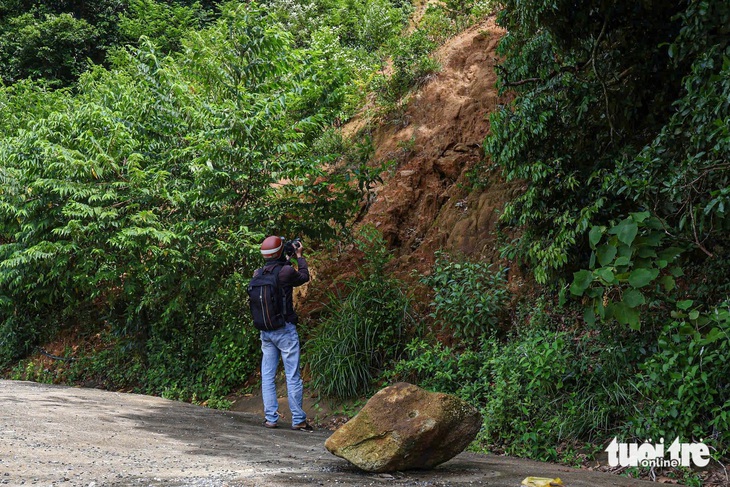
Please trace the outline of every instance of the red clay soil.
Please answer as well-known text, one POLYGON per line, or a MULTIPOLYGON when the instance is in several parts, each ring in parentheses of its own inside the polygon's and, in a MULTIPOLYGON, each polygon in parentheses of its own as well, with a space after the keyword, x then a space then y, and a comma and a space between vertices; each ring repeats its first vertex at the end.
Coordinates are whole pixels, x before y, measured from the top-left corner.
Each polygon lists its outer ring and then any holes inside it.
POLYGON ((467 172, 484 159, 483 142, 490 129, 488 116, 499 105, 509 101, 497 94, 495 64, 497 57, 495 49, 504 32, 489 18, 450 40, 434 54, 443 68, 413 96, 398 124, 381 124, 373 134, 376 161, 401 160, 395 171, 385 175, 383 184, 377 187, 368 209, 360 223, 376 225, 397 255, 396 269, 425 269, 433 262, 435 250, 442 249, 492 261, 497 260, 494 231, 499 212, 516 188, 493 177, 490 186, 484 191, 469 192, 465 187, 467 172))
MULTIPOLYGON (((420 274, 429 273, 437 250, 442 249, 450 253, 490 262, 499 262, 496 228, 497 220, 504 205, 520 188, 518 184, 502 182, 496 170, 489 175, 487 188, 471 191, 467 173, 484 160, 483 142, 490 129, 489 114, 498 107, 509 102, 511 98, 498 96, 495 65, 498 61, 496 47, 504 33, 491 16, 451 39, 434 53, 442 69, 410 96, 404 112, 383 116, 376 121, 366 119, 365 115, 356 117, 343 127, 343 136, 354 138, 364 129, 369 128, 375 150, 372 162, 397 161, 395 168, 382 174, 383 182, 375 188, 368 204, 361 213, 356 226, 373 225, 381 232, 395 257, 391 269, 396 276, 407 280, 414 269, 420 274)), ((326 263, 313 262, 312 270, 319 273, 307 290, 308 298, 298 301, 304 315, 317 312, 336 283, 355 275, 356 263, 362 258, 351 248, 347 248, 339 255, 328 255, 326 263)), ((514 284, 516 275, 509 275, 510 282, 514 284)))

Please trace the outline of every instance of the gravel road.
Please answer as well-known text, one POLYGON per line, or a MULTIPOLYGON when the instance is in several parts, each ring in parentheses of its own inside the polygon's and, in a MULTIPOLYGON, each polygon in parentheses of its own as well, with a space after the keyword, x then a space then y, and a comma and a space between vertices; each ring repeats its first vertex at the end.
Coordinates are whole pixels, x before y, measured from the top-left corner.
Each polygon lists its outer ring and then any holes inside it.
POLYGON ((652 484, 611 475, 504 457, 464 453, 432 471, 398 472, 392 475, 363 473, 326 451, 323 445, 330 431, 296 432, 284 427, 274 430, 262 428, 260 417, 249 413, 225 412, 154 397, 15 381, 0 381, 0 485, 79 486, 182 486, 205 487, 331 485, 344 486, 390 485, 397 486, 461 486, 484 485, 499 487, 517 487, 526 476, 560 477, 567 487, 647 486, 652 484))

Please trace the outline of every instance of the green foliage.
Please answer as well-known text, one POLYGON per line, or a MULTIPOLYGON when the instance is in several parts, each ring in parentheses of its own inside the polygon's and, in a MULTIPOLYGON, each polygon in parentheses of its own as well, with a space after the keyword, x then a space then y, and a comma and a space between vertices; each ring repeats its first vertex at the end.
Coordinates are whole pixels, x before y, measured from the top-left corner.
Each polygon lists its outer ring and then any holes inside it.
POLYGON ((335 27, 324 26, 313 33, 307 49, 303 49, 301 62, 304 73, 302 81, 302 103, 305 109, 315 107, 319 113, 333 120, 348 120, 362 104, 365 96, 363 87, 366 79, 376 70, 379 64, 373 55, 363 50, 344 46, 335 27))
POLYGON ((392 54, 393 74, 387 78, 382 75, 376 79, 374 88, 382 102, 389 103, 395 103, 401 98, 412 88, 420 85, 426 80, 427 76, 440 68, 438 63, 429 55, 437 45, 427 35, 425 31, 419 29, 410 34, 399 37, 394 40, 390 48, 392 54))
POLYGON ((471 11, 474 6, 476 2, 475 0, 444 0, 444 6, 450 17, 454 19, 465 16, 471 11))
POLYGON ((399 34, 405 24, 407 15, 411 10, 410 2, 405 1, 398 4, 385 0, 366 1, 362 0, 314 0, 307 2, 301 2, 290 0, 270 0, 264 3, 277 14, 287 29, 296 35, 297 44, 303 45, 307 43, 312 34, 323 28, 331 28, 342 41, 343 45, 348 47, 372 52, 376 50, 389 39, 399 34))
POLYGON ((320 133, 324 119, 301 97, 310 73, 297 71, 301 53, 292 46, 292 39, 265 11, 250 4, 224 6, 219 20, 206 29, 185 35, 180 54, 162 58, 152 43, 118 54, 114 71, 98 67, 82 76, 74 92, 51 92, 27 82, 0 89, 0 124, 4 129, 0 144, 0 323, 0 357, 3 365, 30 351, 31 347, 60 328, 76 325, 111 328, 114 346, 86 363, 109 372, 103 383, 114 388, 135 386, 143 391, 199 401, 219 397, 250 374, 256 364, 256 337, 241 331, 247 324, 241 287, 259 257, 257 247, 263 234, 273 232, 325 239, 342 230, 374 175, 360 167, 344 167, 333 174, 326 173, 321 161, 332 158, 327 154, 312 155, 304 141, 320 133), (130 359, 144 371, 127 366, 130 359), (121 358, 127 349, 135 354, 121 358))
MULTIPOLYGON (((218 398, 226 395, 245 378, 249 377, 260 363, 260 334, 252 325, 247 307, 241 303, 247 303, 248 295, 246 290, 250 276, 235 272, 219 290, 217 296, 206 305, 206 312, 211 322, 215 323, 215 335, 206 350, 201 354, 204 368, 201 374, 203 378, 201 382, 206 389, 201 395, 201 399, 209 400, 218 398), (231 306, 231 303, 238 303, 238 306, 231 306)), ((208 340, 202 339, 203 344, 208 340)))
POLYGON ((397 42, 412 8, 409 1, 391 2, 387 0, 368 1, 360 0, 314 0, 307 2, 297 2, 290 0, 270 0, 265 3, 294 37, 295 45, 305 48, 302 63, 312 83, 304 85, 306 91, 303 97, 319 107, 321 111, 340 121, 350 118, 363 103, 367 92, 376 72, 383 67, 384 60, 390 53, 390 46, 397 42))
MULTIPOLYGON (((140 393, 145 391, 137 386, 144 375, 144 362, 139 349, 128 342, 121 342, 107 330, 100 330, 95 335, 97 339, 92 339, 95 349, 93 354, 87 353, 86 346, 79 341, 73 350, 68 347, 60 354, 61 360, 55 360, 50 364, 43 361, 41 356, 31 357, 18 361, 11 369, 9 377, 14 380, 25 380, 49 383, 58 383, 99 387, 111 390, 134 390, 140 393)), ((82 333, 84 338, 88 338, 88 333, 82 333)))
POLYGON ((368 393, 374 379, 378 377, 387 363, 397 357, 403 348, 403 338, 413 325, 409 299, 404 290, 404 282, 386 276, 384 267, 390 257, 382 237, 373 229, 363 231, 359 244, 364 248, 367 267, 361 270, 361 276, 348 282, 342 295, 334 294, 330 296, 330 303, 325 317, 319 326, 315 338, 307 343, 305 361, 310 365, 312 376, 312 386, 324 395, 346 398, 368 393))
MULTIPOLYGON (((675 103, 675 112, 654 141, 637 156, 637 167, 629 168, 634 173, 630 185, 637 197, 651 201, 668 220, 670 225, 706 252, 724 238, 730 228, 730 221, 727 217, 730 203, 730 169, 726 158, 730 150, 730 128, 727 121, 730 114, 730 45, 724 52, 716 46, 709 51, 700 55, 683 83, 684 96, 675 103), (650 186, 652 181, 659 181, 663 184, 658 189, 650 186)), ((724 14, 730 16, 730 9, 724 14)))
POLYGON ((66 107, 69 97, 67 91, 63 89, 51 89, 43 83, 33 82, 26 79, 4 88, 0 88, 0 132, 5 137, 15 136, 19 130, 28 130, 38 121, 57 111, 66 107))
POLYGON ((0 40, 0 78, 8 84, 27 77, 36 79, 43 78, 59 82, 64 85, 71 84, 87 67, 87 57, 91 55, 92 46, 98 44, 100 34, 96 28, 83 19, 77 19, 65 12, 59 15, 47 14, 41 20, 30 14, 25 14, 10 19, 3 27, 0 40))
POLYGON ((0 303, 0 316, 5 317, 0 324, 0 364, 7 365, 11 363, 16 359, 32 350, 36 343, 44 339, 50 338, 61 326, 57 319, 49 319, 37 314, 18 316, 10 314, 16 311, 6 297, 0 303))
POLYGON ((141 36, 151 39, 163 52, 168 53, 179 49, 181 40, 189 30, 202 27, 212 16, 218 2, 177 0, 100 0, 92 2, 77 0, 50 1, 42 0, 24 1, 8 0, 0 4, 0 78, 6 83, 13 83, 29 77, 36 80, 42 79, 56 86, 71 86, 91 64, 109 65, 109 53, 115 58, 119 48, 128 43, 137 45, 141 36))
POLYGON ((727 352, 730 347, 730 301, 705 313, 690 300, 677 302, 677 307, 673 314, 674 320, 664 325, 657 343, 657 349, 641 366, 641 371, 635 379, 634 386, 642 396, 640 401, 642 414, 633 418, 626 426, 627 433, 633 437, 646 437, 647 433, 653 437, 665 437, 700 438, 720 451, 726 451, 730 443, 730 365, 727 360, 727 352))
POLYGON ((482 262, 455 261, 443 253, 438 253, 434 267, 430 275, 422 277, 421 281, 434 291, 434 296, 430 305, 433 310, 431 316, 436 324, 452 332, 455 337, 470 342, 491 334, 498 330, 508 298, 505 275, 507 270, 501 269, 495 271, 491 269, 492 265, 482 262))
POLYGON ((367 50, 375 50, 389 40, 397 37, 406 22, 406 17, 405 13, 402 9, 394 7, 389 0, 373 0, 364 2, 361 18, 351 15, 346 16, 348 23, 358 22, 358 25, 351 24, 349 28, 342 32, 346 35, 350 32, 354 31, 357 44, 367 50))
POLYGON ((665 247, 662 242, 666 236, 662 223, 647 212, 633 214, 610 228, 594 226, 589 233, 589 241, 591 249, 590 270, 576 271, 570 290, 573 295, 587 297, 589 302, 584 315, 585 321, 592 325, 597 319, 601 321, 616 319, 621 325, 628 325, 635 330, 641 329, 640 314, 650 301, 667 296, 676 286, 675 278, 683 275, 682 269, 674 263, 682 251, 681 247, 665 247))
MULTIPOLYGON (((626 397, 631 414, 612 409, 610 424, 634 438, 683 437, 710 438, 721 448, 727 448, 727 371, 721 356, 726 349, 727 259, 723 253, 729 232, 727 216, 730 140, 728 129, 730 90, 730 6, 725 2, 576 2, 532 0, 527 2, 506 0, 498 22, 508 30, 499 47, 506 60, 499 68, 501 90, 517 93, 513 102, 491 116, 491 133, 485 142, 486 152, 508 180, 523 182, 524 192, 507 204, 501 220, 505 227, 519 228, 518 238, 503 247, 503 255, 527 264, 537 281, 553 291, 565 290, 566 277, 573 272, 570 294, 581 297, 585 306, 584 323, 611 331, 616 327, 635 344, 627 348, 639 370, 626 361, 626 373, 601 383, 579 382, 569 389, 587 397, 617 398, 625 391, 640 391, 641 397, 626 397), (606 396, 599 389, 609 384, 606 396)), ((541 411, 528 407, 525 421, 541 418, 541 411)), ((505 384, 536 374, 527 368, 505 384)), ((558 427, 549 421, 536 429, 544 434, 558 427)), ((516 396, 507 388, 498 394, 513 402, 516 396)), ((605 346, 613 347, 620 341, 608 335, 605 346)), ((592 433, 606 430, 591 425, 592 433)))
POLYGON ((205 22, 207 12, 203 10, 200 3, 196 2, 189 6, 149 0, 130 0, 126 11, 119 16, 119 35, 122 40, 136 45, 142 36, 149 38, 162 53, 169 53, 180 50, 182 38, 191 30, 201 27, 205 22))
POLYGON ((92 2, 75 1, 41 1, 23 2, 10 0, 0 3, 0 79, 6 83, 12 83, 24 78, 43 79, 54 85, 69 85, 76 81, 79 75, 87 69, 89 62, 102 63, 108 48, 117 43, 117 17, 126 3, 120 0, 103 0, 92 2))
POLYGON ((575 444, 607 436, 634 411, 630 389, 625 385, 635 371, 632 364, 640 355, 636 340, 613 330, 585 334, 562 331, 550 331, 548 326, 536 324, 545 316, 535 316, 535 322, 503 341, 493 336, 483 338, 478 346, 459 350, 421 339, 414 340, 407 347, 407 358, 396 364, 392 373, 386 375, 387 380, 408 380, 428 389, 455 394, 482 410, 484 424, 477 438, 476 447, 543 460, 566 460, 569 451, 559 449, 558 445, 575 444))
POLYGON ((502 89, 515 90, 519 95, 512 104, 492 116, 492 131, 485 148, 509 180, 525 180, 527 190, 506 207, 502 220, 505 225, 523 227, 523 236, 505 247, 504 254, 528 262, 540 283, 576 265, 583 267, 583 236, 592 226, 602 226, 629 213, 650 209, 682 238, 707 246, 725 230, 724 215, 719 205, 723 202, 728 170, 721 155, 727 152, 724 122, 728 114, 728 87, 723 60, 727 55, 729 37, 722 23, 728 16, 728 7, 721 2, 690 2, 681 4, 621 2, 609 5, 592 1, 577 7, 572 2, 504 2, 499 22, 509 30, 499 47, 506 60, 500 68, 502 89))
POLYGON ((450 19, 458 31, 462 30, 473 22, 481 20, 492 12, 494 3, 492 0, 481 1, 477 0, 445 0, 442 5, 436 5, 435 7, 443 10, 448 18, 450 19))

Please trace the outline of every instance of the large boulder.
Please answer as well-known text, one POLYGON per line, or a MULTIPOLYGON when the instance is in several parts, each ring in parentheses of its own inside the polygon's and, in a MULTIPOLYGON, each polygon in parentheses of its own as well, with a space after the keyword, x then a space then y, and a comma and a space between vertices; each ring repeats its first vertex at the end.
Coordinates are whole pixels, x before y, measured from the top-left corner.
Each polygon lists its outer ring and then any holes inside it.
POLYGON ((473 407, 459 398, 448 394, 428 392, 414 385, 406 383, 397 383, 381 390, 371 398, 358 414, 327 439, 325 446, 330 452, 369 472, 383 472, 412 469, 428 469, 445 462, 464 450, 475 437, 480 428, 482 420, 480 413, 473 407))

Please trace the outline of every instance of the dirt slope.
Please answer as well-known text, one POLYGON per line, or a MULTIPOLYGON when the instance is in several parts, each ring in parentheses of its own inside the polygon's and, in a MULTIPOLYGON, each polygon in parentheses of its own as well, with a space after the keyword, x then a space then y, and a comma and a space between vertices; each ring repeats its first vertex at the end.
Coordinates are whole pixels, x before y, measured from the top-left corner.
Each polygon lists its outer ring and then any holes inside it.
MULTIPOLYGON (((497 95, 495 65, 497 58, 495 50, 503 31, 489 18, 450 40, 434 54, 443 68, 411 98, 406 110, 395 123, 382 123, 373 133, 376 161, 400 160, 395 170, 385 175, 360 223, 376 225, 397 255, 396 270, 415 268, 424 271, 433 260, 434 251, 441 248, 493 261, 497 258, 494 230, 499 211, 516 187, 504 183, 494 174, 487 190, 469 193, 464 187, 466 173, 483 157, 482 143, 489 130, 488 114, 508 100, 497 95)), ((345 127, 345 133, 354 133, 363 123, 358 118, 345 127)))

